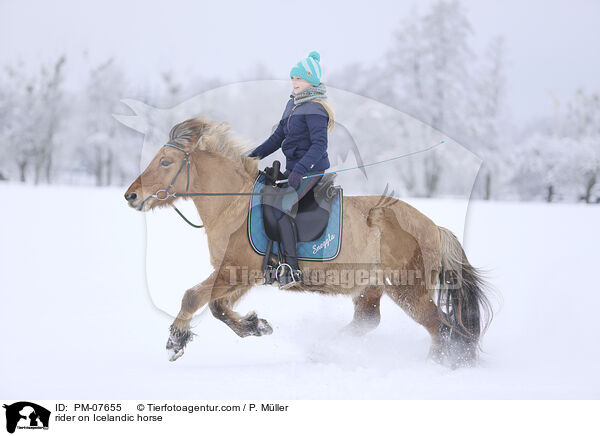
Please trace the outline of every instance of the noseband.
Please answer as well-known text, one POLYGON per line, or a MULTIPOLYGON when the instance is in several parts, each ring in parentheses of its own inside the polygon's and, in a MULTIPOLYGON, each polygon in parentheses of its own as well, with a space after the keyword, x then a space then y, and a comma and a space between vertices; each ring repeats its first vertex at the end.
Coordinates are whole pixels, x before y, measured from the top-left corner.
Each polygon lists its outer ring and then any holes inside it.
POLYGON ((151 194, 144 199, 138 208, 142 210, 145 203, 151 198, 155 198, 160 201, 164 201, 171 197, 175 197, 178 195, 175 193, 171 193, 169 192, 175 183, 184 166, 188 165, 187 166, 187 174, 186 193, 189 189, 189 185, 190 177, 189 179, 190 167, 190 153, 186 151, 182 148, 176 145, 170 143, 166 143, 163 147, 168 146, 179 150, 185 154, 184 158, 177 172, 169 185, 166 189, 161 189, 157 191, 153 194, 151 194))

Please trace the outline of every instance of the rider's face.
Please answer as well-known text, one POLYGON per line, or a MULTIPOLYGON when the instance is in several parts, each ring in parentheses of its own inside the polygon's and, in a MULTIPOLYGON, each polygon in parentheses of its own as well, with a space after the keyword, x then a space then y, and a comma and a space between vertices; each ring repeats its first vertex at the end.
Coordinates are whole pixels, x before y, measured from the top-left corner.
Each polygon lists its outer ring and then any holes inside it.
POLYGON ((292 82, 293 90, 294 94, 298 94, 304 91, 313 85, 304 79, 296 76, 292 76, 292 82))

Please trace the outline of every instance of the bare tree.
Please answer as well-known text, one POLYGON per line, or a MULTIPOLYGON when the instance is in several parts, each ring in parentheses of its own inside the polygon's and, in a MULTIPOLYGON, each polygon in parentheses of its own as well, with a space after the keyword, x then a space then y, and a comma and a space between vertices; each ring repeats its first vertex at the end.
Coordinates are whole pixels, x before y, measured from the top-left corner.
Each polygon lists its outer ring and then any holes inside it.
POLYGON ((577 184, 583 192, 579 195, 578 199, 587 203, 594 201, 593 195, 600 179, 600 97, 598 93, 587 95, 583 90, 579 89, 574 97, 568 104, 565 128, 565 135, 574 139, 578 142, 577 148, 568 150, 576 164, 574 168, 575 172, 574 177, 577 184))

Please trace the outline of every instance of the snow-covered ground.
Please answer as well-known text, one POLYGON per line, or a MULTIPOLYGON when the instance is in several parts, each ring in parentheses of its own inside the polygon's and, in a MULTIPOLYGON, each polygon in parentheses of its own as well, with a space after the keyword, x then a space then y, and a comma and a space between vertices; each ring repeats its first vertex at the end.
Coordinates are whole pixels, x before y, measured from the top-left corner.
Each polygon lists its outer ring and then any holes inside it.
MULTIPOLYGON (((502 296, 501 306, 482 344, 486 353, 478 368, 451 370, 426 361, 429 339, 424 329, 411 320, 385 296, 382 302, 382 321, 378 329, 363 338, 343 339, 336 333, 353 317, 350 299, 279 291, 276 287, 255 287, 237 307, 242 314, 254 309, 274 327, 273 336, 240 338, 205 311, 194 321, 196 337, 180 360, 170 363, 164 349, 172 313, 178 309, 184 289, 202 280, 209 272, 203 231, 190 229, 168 209, 144 215, 128 208, 123 198, 124 188, 37 187, 0 183, 3 206, 0 216, 0 325, 2 348, 0 398, 76 399, 178 398, 183 399, 292 399, 493 398, 600 398, 599 351, 597 312, 600 302, 600 290, 597 284, 600 206, 490 202, 471 202, 464 231, 465 250, 473 264, 489 270, 489 279, 502 296), (174 259, 173 247, 192 255, 174 259), (182 269, 170 268, 174 261, 185 262, 182 269), (170 225, 158 225, 167 218, 170 225)), ((415 200, 410 203, 462 236, 462 202, 448 200, 415 200)))

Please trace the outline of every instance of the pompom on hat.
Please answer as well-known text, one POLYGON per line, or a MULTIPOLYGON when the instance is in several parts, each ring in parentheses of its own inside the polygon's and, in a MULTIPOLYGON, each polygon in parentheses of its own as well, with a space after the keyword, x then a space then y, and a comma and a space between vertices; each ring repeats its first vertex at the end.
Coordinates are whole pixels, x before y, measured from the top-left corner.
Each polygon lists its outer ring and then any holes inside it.
POLYGON ((319 85, 321 81, 322 72, 320 64, 320 55, 316 50, 309 53, 308 57, 303 59, 292 68, 290 72, 290 78, 296 76, 304 79, 315 86, 319 85))

